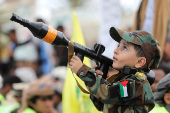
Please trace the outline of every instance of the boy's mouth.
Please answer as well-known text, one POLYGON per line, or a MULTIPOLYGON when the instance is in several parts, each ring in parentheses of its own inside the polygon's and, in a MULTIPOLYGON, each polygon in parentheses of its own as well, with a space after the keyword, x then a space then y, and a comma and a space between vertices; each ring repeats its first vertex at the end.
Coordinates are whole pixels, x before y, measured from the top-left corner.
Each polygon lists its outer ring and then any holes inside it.
POLYGON ((117 60, 113 55, 113 61, 117 60))

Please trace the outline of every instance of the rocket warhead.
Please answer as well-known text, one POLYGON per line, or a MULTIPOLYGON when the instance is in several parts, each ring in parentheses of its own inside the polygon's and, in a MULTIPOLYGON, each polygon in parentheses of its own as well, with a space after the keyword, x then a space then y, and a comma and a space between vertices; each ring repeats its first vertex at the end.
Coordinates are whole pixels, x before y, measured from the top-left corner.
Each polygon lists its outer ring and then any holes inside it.
POLYGON ((34 36, 46 42, 56 46, 68 46, 68 44, 69 40, 65 37, 63 33, 56 30, 52 28, 41 22, 31 22, 28 20, 24 19, 13 13, 12 14, 12 15, 10 19, 10 20, 18 23, 29 29, 34 36))

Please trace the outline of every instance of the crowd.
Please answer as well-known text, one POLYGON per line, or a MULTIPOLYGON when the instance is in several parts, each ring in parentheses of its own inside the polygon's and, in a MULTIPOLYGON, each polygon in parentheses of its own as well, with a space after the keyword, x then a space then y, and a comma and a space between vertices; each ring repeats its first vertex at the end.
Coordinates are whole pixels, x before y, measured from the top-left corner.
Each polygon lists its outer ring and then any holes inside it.
MULTIPOLYGON (((1 85, 0 92, 0 113, 33 113, 37 112, 46 113, 62 113, 62 92, 65 78, 67 70, 67 47, 55 47, 43 41, 39 40, 38 39, 38 43, 34 41, 35 37, 28 37, 28 39, 23 42, 18 41, 17 29, 11 29, 5 34, 0 29, 0 76, 1 80, 0 85, 1 85)), ((64 33, 64 26, 60 25, 56 27, 56 30, 60 31, 64 33)), ((40 17, 35 21, 40 22, 45 22, 40 17)))

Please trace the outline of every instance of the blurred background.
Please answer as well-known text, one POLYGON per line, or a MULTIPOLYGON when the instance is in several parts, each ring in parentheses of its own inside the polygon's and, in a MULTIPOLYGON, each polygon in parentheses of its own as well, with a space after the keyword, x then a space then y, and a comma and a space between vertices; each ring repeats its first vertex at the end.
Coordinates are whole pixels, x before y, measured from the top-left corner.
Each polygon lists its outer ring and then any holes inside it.
POLYGON ((87 1, 79 0, 61 0, 63 1, 55 0, 31 0, 27 1, 19 0, 0 0, 0 30, 1 35, 0 41, 1 45, 0 52, 0 72, 2 76, 6 76, 9 74, 15 75, 16 73, 20 73, 19 67, 23 67, 25 66, 29 67, 34 70, 37 77, 41 76, 43 74, 49 74, 52 69, 57 66, 67 66, 67 49, 63 47, 59 48, 53 46, 34 37, 28 29, 14 22, 10 21, 10 18, 13 12, 21 17, 33 22, 43 22, 49 26, 64 33, 66 37, 70 40, 72 36, 73 27, 72 16, 72 12, 75 11, 77 15, 86 46, 93 49, 94 44, 98 42, 106 46, 104 54, 112 59, 113 53, 112 51, 117 47, 117 43, 110 38, 109 32, 109 28, 113 26, 124 30, 131 31, 134 24, 135 14, 142 0, 131 0, 127 2, 126 0, 112 1, 106 2, 102 0, 85 0, 87 1))
MULTIPOLYGON (((18 15, 31 21, 35 21, 38 18, 42 18, 46 23, 48 25, 54 28, 59 25, 63 25, 68 36, 69 38, 71 35, 71 29, 72 31, 71 22, 71 12, 74 11, 77 13, 81 26, 84 37, 86 41, 87 46, 89 47, 93 47, 94 43, 98 40, 100 27, 102 13, 103 9, 109 3, 106 4, 99 0, 63 0, 62 1, 56 0, 31 0, 27 1, 17 0, 0 0, 0 23, 2 32, 6 33, 11 29, 22 29, 23 28, 16 26, 18 25, 13 22, 9 20, 12 13, 16 13, 18 15)), ((131 0, 127 2, 126 0, 119 0, 119 3, 115 2, 116 3, 112 6, 119 8, 117 10, 115 7, 115 11, 113 13, 117 12, 119 13, 118 18, 122 20, 119 21, 119 25, 118 27, 125 29, 132 27, 133 25, 134 18, 135 12, 138 8, 141 1, 142 0, 131 0)), ((24 40, 26 36, 22 34, 23 35, 21 39, 19 40, 24 40)), ((28 32, 27 35, 28 35, 29 31, 25 29, 25 32, 28 32)), ((17 34, 20 35, 19 31, 17 30, 17 34)), ((21 36, 18 36, 18 38, 21 37, 21 36)), ((107 7, 110 8, 112 7, 107 7)), ((107 10, 109 9, 104 9, 107 10)))
MULTIPOLYGON (((19 87, 22 86, 26 86, 45 75, 49 75, 53 77, 53 82, 58 84, 55 88, 55 93, 57 96, 54 100, 58 97, 60 101, 58 102, 54 102, 54 106, 58 111, 59 113, 63 111, 60 109, 56 107, 60 105, 58 103, 62 102, 62 91, 64 86, 67 73, 67 47, 55 47, 33 36, 30 31, 26 28, 14 22, 10 21, 10 18, 13 12, 14 13, 21 17, 33 22, 42 22, 55 29, 64 33, 65 36, 70 40, 71 40, 73 32, 73 21, 72 12, 74 11, 76 14, 78 19, 81 32, 85 42, 86 46, 93 49, 94 44, 98 42, 103 44, 106 48, 105 52, 103 54, 107 56, 112 59, 114 50, 117 46, 117 42, 112 40, 109 34, 109 29, 113 26, 126 31, 130 32, 133 30, 145 30, 156 36, 154 28, 155 27, 154 14, 158 14, 157 13, 160 7, 156 10, 156 4, 155 0, 106 0, 46 0, 0 0, 0 76, 0 84, 1 88, 0 93, 5 98, 1 100, 6 100, 5 104, 14 101, 16 102, 16 99, 11 97, 17 93, 9 93, 11 94, 7 100, 6 95, 12 90, 15 92, 18 87, 23 90, 27 87, 19 87), (15 85, 15 89, 12 85, 15 83, 24 83, 21 85, 15 85), (15 80, 10 76, 16 76, 15 80), (137 26, 142 24, 143 27, 137 26), (145 22, 143 18, 145 18, 145 22), (9 86, 6 84, 10 84, 9 86), (9 80, 13 79, 12 81, 9 80)), ((162 19, 156 20, 165 28, 158 28, 167 32, 163 34, 168 33, 168 21, 169 9, 165 9, 168 11, 164 13, 162 9, 162 15, 155 15, 163 18, 165 14, 167 17, 164 22, 158 21, 162 19)), ((165 37, 160 45, 161 45, 162 53, 165 57, 164 59, 166 59, 164 63, 169 61, 170 57, 168 52, 164 53, 164 47, 167 34, 162 37, 165 37)), ((158 70, 154 71, 160 73, 164 76, 169 72, 169 68, 162 68, 163 72, 158 70)), ((90 60, 91 67, 94 67, 94 62, 90 60)), ((81 108, 82 113, 86 112, 85 108, 81 108)), ((166 2, 162 2, 160 6, 166 4, 166 2)), ((165 67, 170 67, 168 63, 165 67)), ((168 50, 166 46, 165 51, 170 51, 168 50)), ((169 3, 166 7, 169 8, 169 3)), ((20 94, 22 98, 22 93, 20 93, 20 94)), ((86 96, 82 96, 83 99, 86 96)))

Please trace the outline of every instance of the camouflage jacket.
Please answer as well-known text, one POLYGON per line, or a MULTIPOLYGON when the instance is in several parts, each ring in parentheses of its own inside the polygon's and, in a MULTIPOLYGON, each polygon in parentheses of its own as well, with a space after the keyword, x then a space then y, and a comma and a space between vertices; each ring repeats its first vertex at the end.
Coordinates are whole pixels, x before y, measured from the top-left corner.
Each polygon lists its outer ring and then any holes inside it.
POLYGON ((93 102, 95 106, 99 111, 103 111, 105 113, 147 113, 151 110, 152 110, 155 105, 152 91, 149 83, 143 71, 138 69, 133 69, 129 67, 125 66, 121 72, 117 74, 119 74, 117 78, 110 83, 104 79, 99 77, 97 73, 92 69, 91 69, 85 65, 83 65, 79 70, 77 74, 77 75, 80 79, 84 81, 87 88, 92 94, 90 97, 93 102))

